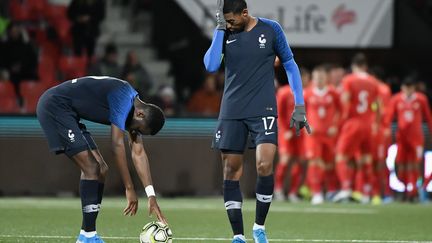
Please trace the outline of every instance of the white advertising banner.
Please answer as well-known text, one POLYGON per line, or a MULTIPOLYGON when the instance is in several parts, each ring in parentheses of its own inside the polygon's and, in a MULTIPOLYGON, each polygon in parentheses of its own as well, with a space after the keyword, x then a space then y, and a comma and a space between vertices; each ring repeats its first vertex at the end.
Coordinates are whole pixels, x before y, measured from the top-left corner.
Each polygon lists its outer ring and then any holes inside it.
MULTIPOLYGON (((248 8, 251 15, 258 17, 264 17, 278 21, 284 29, 287 38, 291 46, 302 47, 333 47, 337 48, 366 47, 391 47, 393 38, 393 15, 394 0, 247 0, 248 8)), ((200 27, 211 37, 215 25, 213 19, 208 16, 214 16, 216 9, 216 0, 176 0, 179 4, 200 27)))

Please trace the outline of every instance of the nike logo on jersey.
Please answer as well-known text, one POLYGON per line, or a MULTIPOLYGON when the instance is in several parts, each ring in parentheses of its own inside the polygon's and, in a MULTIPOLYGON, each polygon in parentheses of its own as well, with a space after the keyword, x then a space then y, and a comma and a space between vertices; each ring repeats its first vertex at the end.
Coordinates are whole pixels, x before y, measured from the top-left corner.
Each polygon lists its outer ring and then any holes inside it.
POLYGON ((228 40, 227 39, 226 44, 228 44, 232 43, 238 40, 236 39, 232 39, 234 40, 228 40))
POLYGON ((270 135, 276 133, 274 132, 267 132, 266 130, 265 135, 270 135))

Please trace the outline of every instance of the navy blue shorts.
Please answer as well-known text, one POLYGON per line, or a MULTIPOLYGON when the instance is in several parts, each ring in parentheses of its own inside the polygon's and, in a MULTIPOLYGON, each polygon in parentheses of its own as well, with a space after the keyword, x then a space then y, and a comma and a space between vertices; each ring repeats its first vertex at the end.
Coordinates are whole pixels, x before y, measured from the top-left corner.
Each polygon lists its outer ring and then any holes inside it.
POLYGON ((74 112, 67 99, 55 95, 52 90, 47 90, 40 98, 37 107, 37 116, 49 144, 50 151, 57 154, 64 153, 69 157, 86 150, 91 150, 98 149, 90 133, 86 129, 85 125, 79 122, 79 118, 75 111, 74 112))
POLYGON ((217 125, 212 145, 212 147, 228 153, 237 153, 242 154, 245 150, 247 143, 249 148, 256 148, 257 145, 264 143, 271 143, 277 145, 277 117, 271 116, 266 117, 258 117, 235 120, 227 119, 219 119, 217 125))

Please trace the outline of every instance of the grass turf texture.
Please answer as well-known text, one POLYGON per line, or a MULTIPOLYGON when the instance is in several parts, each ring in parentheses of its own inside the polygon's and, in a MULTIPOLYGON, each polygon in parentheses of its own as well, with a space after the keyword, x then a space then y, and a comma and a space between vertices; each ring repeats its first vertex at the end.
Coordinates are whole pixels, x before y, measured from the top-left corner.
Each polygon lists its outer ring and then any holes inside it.
MULTIPOLYGON (((273 202, 267 221, 266 228, 271 242, 300 242, 369 242, 373 243, 388 242, 399 243, 432 242, 432 204, 425 205, 417 204, 395 204, 376 206, 352 204, 328 204, 317 206, 312 206, 308 203, 292 204, 280 202, 273 202)), ((46 198, 0 198, 0 242, 75 242, 81 223, 80 199, 46 198)), ((230 242, 231 231, 223 205, 222 198, 201 199, 197 198, 165 199, 159 198, 159 203, 174 233, 174 242, 230 242)), ((125 200, 121 198, 105 198, 102 205, 102 209, 98 219, 98 232, 106 242, 139 242, 138 237, 142 226, 154 219, 147 216, 147 203, 145 199, 141 199, 138 214, 133 217, 126 217, 122 215, 122 211, 126 204, 125 200)), ((254 219, 255 200, 245 200, 243 210, 246 237, 252 242, 251 235, 251 230, 254 219)))

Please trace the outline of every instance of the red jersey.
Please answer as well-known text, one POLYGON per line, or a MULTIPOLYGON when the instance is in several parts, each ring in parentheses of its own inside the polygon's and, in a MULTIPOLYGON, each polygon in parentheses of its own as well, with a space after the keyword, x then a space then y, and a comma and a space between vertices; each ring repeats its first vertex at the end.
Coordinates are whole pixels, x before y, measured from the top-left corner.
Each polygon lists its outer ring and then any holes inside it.
MULTIPOLYGON (((386 117, 386 114, 392 95, 390 87, 386 84, 382 82, 378 82, 378 89, 379 97, 381 105, 380 110, 381 116, 382 118, 386 117)), ((384 121, 384 119, 381 120, 384 121)))
POLYGON ((320 91, 317 87, 311 86, 305 90, 304 94, 304 98, 307 112, 307 117, 308 121, 312 128, 314 133, 326 135, 328 129, 332 126, 337 125, 338 119, 337 121, 338 116, 336 115, 340 112, 341 108, 338 93, 332 88, 328 87, 320 91))
POLYGON ((348 75, 344 77, 342 81, 343 93, 348 93, 350 98, 348 104, 343 104, 347 107, 344 108, 344 118, 347 119, 357 118, 368 121, 372 121, 374 117, 374 112, 372 108, 372 104, 377 100, 378 96, 378 87, 377 80, 372 76, 366 73, 354 73, 348 75))
POLYGON ((289 127, 291 116, 295 106, 293 94, 289 85, 286 85, 278 89, 276 96, 277 102, 278 124, 278 128, 283 131, 288 131, 289 127))
POLYGON ((423 139, 422 121, 425 120, 427 121, 430 131, 432 131, 432 118, 429 104, 427 98, 424 94, 417 92, 413 93, 411 97, 407 97, 404 93, 400 92, 393 96, 391 100, 386 118, 386 124, 390 124, 396 114, 398 125, 398 135, 408 141, 423 139))

